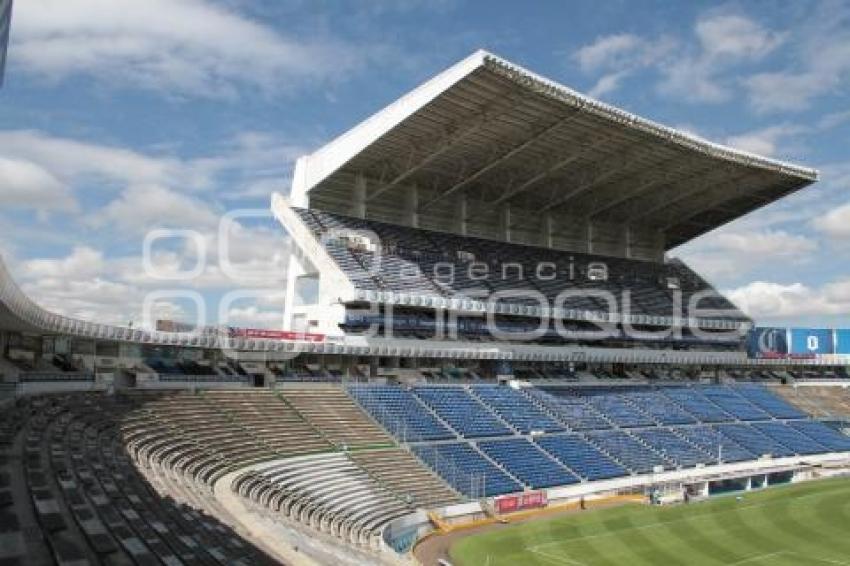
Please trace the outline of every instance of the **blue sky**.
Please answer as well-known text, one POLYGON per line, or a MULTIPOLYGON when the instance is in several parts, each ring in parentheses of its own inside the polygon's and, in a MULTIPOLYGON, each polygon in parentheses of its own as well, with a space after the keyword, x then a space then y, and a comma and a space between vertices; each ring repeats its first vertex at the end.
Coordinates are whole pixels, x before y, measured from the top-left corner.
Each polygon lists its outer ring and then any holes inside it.
POLYGON ((226 226, 231 246, 222 266, 220 215, 238 209, 267 209, 271 191, 287 191, 294 158, 313 150, 441 70, 482 47, 548 77, 639 114, 719 142, 820 168, 821 183, 675 250, 764 324, 850 325, 850 154, 850 2, 514 2, 388 1, 352 2, 228 0, 22 0, 16 1, 6 80, 0 103, 0 251, 24 289, 46 307, 70 314, 118 323, 141 320, 149 291, 164 291, 156 315, 181 316, 195 310, 189 298, 169 297, 167 291, 198 294, 212 320, 225 311, 233 323, 270 326, 278 324, 287 252, 286 238, 270 218, 236 218, 226 226), (205 251, 199 277, 184 280, 152 278, 141 262, 145 233, 154 228, 192 230, 202 242, 175 237, 156 240, 151 247, 155 272, 171 277, 197 264, 199 244, 205 251), (231 289, 251 290, 248 298, 226 299, 231 289))

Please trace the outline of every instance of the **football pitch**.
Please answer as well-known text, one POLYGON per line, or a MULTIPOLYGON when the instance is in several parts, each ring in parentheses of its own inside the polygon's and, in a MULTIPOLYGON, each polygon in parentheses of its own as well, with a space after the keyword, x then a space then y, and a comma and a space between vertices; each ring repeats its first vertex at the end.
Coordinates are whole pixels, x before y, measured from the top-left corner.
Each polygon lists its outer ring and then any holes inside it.
POLYGON ((722 496, 698 503, 665 507, 651 507, 637 504, 575 513, 554 518, 536 520, 459 539, 449 550, 453 564, 461 566, 537 565, 548 566, 676 565, 807 566, 850 565, 850 479, 841 478, 770 488, 764 491, 722 496))

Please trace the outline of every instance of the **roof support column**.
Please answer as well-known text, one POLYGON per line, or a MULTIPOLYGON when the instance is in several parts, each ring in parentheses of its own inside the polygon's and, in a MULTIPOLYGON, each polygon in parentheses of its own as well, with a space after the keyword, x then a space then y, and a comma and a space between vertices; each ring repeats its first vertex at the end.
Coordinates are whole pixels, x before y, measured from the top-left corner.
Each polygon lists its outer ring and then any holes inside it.
POLYGON ((454 226, 457 233, 461 235, 466 236, 468 232, 467 220, 468 204, 466 193, 462 193, 456 200, 454 226))
POLYGON ((510 204, 506 203, 501 207, 500 214, 500 228, 505 242, 511 242, 511 213, 510 204))
POLYGON ((351 212, 353 217, 365 219, 366 215, 367 180, 363 174, 357 174, 354 184, 354 189, 352 195, 352 207, 351 212))
POLYGON ((419 227, 419 216, 418 212, 419 204, 419 192, 417 186, 413 185, 406 188, 405 195, 405 201, 404 205, 405 215, 404 220, 410 227, 417 228, 419 227))
POLYGON ((545 247, 552 249, 554 246, 553 238, 554 224, 553 218, 551 212, 548 211, 544 213, 541 231, 541 244, 545 247))
POLYGON ((658 261, 663 261, 666 247, 666 238, 665 233, 661 231, 657 231, 655 235, 654 242, 654 252, 658 261))
POLYGON ((624 257, 631 260, 633 256, 632 251, 633 234, 632 231, 631 226, 627 224, 624 226, 623 235, 624 253, 624 257))
POLYGON ((586 220, 585 230, 586 238, 586 252, 590 254, 594 254, 594 240, 595 236, 594 229, 594 225, 592 221, 586 220))

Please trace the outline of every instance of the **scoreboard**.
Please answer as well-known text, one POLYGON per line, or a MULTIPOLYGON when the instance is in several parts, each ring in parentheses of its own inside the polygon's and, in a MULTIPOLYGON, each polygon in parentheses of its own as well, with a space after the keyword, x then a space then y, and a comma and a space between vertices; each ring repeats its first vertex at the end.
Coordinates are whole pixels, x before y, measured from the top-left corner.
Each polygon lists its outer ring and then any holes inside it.
POLYGON ((812 359, 826 357, 845 360, 850 362, 850 329, 805 328, 758 327, 751 330, 747 340, 748 354, 751 358, 772 359, 812 359))

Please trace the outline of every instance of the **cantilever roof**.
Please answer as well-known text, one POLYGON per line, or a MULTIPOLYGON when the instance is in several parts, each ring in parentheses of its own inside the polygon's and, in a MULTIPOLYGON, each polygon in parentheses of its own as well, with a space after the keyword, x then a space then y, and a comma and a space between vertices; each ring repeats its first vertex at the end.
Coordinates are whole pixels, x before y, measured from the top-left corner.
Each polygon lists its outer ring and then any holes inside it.
POLYGON ((357 178, 366 182, 368 203, 393 200, 407 185, 419 187, 418 207, 423 214, 446 204, 463 192, 479 206, 497 206, 507 202, 527 210, 561 212, 580 218, 649 227, 664 233, 668 249, 818 180, 818 171, 726 147, 654 122, 593 99, 486 52, 480 50, 431 79, 299 162, 291 194, 296 205, 350 201, 357 178))

